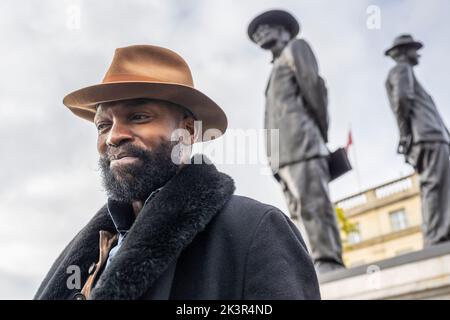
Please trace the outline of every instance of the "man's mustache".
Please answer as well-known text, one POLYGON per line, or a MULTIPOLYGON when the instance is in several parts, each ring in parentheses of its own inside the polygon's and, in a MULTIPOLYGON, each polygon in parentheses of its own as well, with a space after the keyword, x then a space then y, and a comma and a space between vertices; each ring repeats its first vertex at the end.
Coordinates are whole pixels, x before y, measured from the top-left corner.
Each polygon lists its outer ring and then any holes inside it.
POLYGON ((125 157, 130 157, 143 158, 143 155, 145 155, 146 151, 140 148, 130 144, 126 144, 128 145, 121 146, 120 148, 114 147, 108 147, 107 152, 106 150, 105 154, 101 157, 110 162, 110 161, 118 159, 125 157))

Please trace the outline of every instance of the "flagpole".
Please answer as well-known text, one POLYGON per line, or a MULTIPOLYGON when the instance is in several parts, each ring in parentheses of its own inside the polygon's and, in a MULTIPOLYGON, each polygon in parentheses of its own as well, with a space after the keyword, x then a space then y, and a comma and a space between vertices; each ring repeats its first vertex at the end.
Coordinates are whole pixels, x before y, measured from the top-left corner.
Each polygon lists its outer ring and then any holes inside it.
POLYGON ((359 169, 356 152, 356 145, 354 141, 352 131, 351 124, 348 126, 350 127, 349 131, 352 136, 352 145, 353 149, 352 153, 353 153, 354 164, 355 166, 354 171, 355 169, 355 174, 359 191, 360 192, 362 191, 362 187, 361 182, 359 169))

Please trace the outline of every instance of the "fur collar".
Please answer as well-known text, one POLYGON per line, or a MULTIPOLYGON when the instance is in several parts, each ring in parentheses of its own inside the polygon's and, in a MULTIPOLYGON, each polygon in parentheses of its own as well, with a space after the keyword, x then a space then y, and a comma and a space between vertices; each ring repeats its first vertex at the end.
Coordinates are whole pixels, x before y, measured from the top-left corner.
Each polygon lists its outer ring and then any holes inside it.
MULTIPOLYGON (((137 218, 118 252, 111 263, 101 276, 91 294, 91 299, 139 299, 149 290, 155 281, 192 241, 197 234, 202 231, 211 220, 223 207, 232 195, 235 189, 232 178, 216 169, 209 161, 205 163, 188 165, 169 181, 144 208, 137 218)), ((82 284, 86 281, 88 266, 98 259, 98 240, 100 230, 115 232, 115 228, 108 213, 105 205, 70 243, 56 261, 41 285, 35 297, 39 299, 69 299, 77 290, 68 289, 66 283, 69 276, 66 269, 70 266, 80 266, 82 284)))

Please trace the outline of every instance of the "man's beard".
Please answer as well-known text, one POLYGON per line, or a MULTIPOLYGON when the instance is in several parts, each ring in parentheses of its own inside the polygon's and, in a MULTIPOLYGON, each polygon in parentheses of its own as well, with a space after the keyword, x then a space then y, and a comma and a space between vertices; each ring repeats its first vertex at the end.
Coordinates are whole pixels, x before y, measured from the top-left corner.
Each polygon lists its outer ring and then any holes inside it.
POLYGON ((145 151, 129 143, 120 147, 120 151, 126 153, 130 156, 137 157, 137 161, 133 163, 114 167, 114 169, 110 169, 110 149, 103 155, 99 159, 99 166, 101 170, 102 182, 108 196, 117 201, 130 203, 135 200, 144 201, 152 192, 161 187, 174 176, 177 172, 179 165, 173 162, 171 158, 172 149, 178 142, 164 142, 152 151, 145 151))

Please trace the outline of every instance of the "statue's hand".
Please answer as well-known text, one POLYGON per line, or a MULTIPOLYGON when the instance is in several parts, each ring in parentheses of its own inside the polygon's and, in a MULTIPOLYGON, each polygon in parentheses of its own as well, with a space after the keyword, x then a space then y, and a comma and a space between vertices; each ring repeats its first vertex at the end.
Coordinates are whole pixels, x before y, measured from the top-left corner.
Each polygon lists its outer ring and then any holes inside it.
POLYGON ((407 155, 409 152, 412 146, 412 137, 411 135, 407 135, 400 138, 399 144, 397 150, 398 153, 401 154, 407 155))

